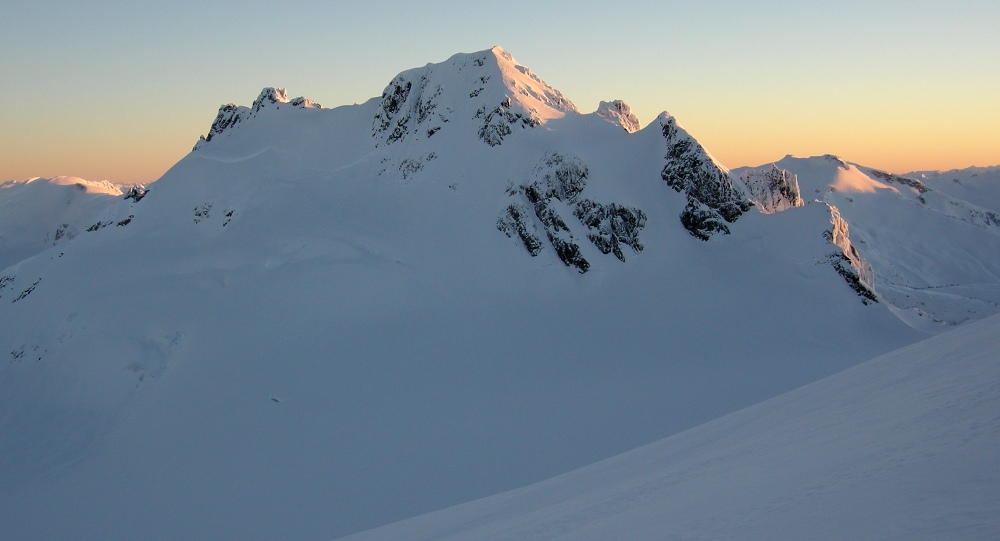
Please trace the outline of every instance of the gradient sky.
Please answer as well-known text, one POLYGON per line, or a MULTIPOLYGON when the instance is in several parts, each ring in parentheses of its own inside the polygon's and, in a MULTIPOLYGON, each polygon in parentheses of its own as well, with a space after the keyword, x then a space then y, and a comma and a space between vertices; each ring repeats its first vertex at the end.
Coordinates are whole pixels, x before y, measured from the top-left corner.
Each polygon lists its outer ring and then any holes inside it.
POLYGON ((837 154, 849 160, 895 172, 1000 164, 1000 1, 697 1, 539 2, 519 0, 473 4, 466 2, 301 2, 284 4, 253 1, 0 1, 0 180, 69 175, 122 182, 151 182, 184 156, 211 124, 221 103, 250 104, 263 86, 287 87, 291 96, 305 95, 328 107, 361 102, 379 94, 397 72, 499 44, 588 113, 600 100, 624 99, 644 124, 666 109, 727 166, 758 165, 791 155, 837 154))

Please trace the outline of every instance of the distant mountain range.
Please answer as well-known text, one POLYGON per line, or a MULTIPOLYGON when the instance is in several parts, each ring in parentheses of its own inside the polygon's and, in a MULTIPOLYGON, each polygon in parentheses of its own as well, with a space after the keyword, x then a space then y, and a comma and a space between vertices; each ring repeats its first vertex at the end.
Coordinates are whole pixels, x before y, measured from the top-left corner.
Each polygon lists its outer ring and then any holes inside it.
POLYGON ((250 106, 224 104, 204 137, 165 176, 146 186, 116 186, 63 177, 0 184, 0 403, 0 518, 9 538, 333 538, 546 479, 709 422, 966 322, 1000 313, 1000 233, 998 168, 895 176, 830 156, 795 158, 729 171, 667 112, 643 127, 624 101, 609 100, 587 114, 499 47, 402 72, 367 103, 330 109, 267 87, 250 106))

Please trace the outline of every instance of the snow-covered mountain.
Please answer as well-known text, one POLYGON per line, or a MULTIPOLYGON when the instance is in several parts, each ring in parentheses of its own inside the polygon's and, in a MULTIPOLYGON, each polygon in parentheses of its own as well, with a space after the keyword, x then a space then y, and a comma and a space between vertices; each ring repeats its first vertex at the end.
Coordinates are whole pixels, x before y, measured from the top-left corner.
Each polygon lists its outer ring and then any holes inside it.
POLYGON ((126 225, 131 205, 141 198, 146 189, 140 185, 116 185, 106 181, 94 182, 75 177, 62 176, 49 179, 38 178, 0 183, 0 268, 6 268, 52 247, 68 241, 85 231, 106 227, 113 224, 126 225))
POLYGON ((1000 537, 1000 432, 998 424, 1000 373, 1000 316, 995 316, 876 358, 836 375, 644 447, 534 485, 380 528, 344 539, 352 541, 385 540, 524 540, 789 539, 942 539, 989 540, 1000 537))
MULTIPOLYGON (((926 184, 916 177, 938 178, 928 173, 910 176, 892 174, 846 161, 836 156, 827 155, 808 158, 786 157, 774 163, 758 167, 733 169, 733 175, 757 187, 768 183, 753 179, 784 177, 804 201, 817 200, 835 206, 849 227, 850 237, 859 254, 871 265, 874 273, 874 289, 883 301, 894 307, 901 316, 917 325, 922 321, 933 321, 951 325, 1000 313, 1000 220, 1000 213, 990 209, 992 194, 1000 194, 1000 182, 989 182, 986 168, 941 174, 949 178, 967 175, 985 181, 975 184, 968 180, 970 191, 948 192, 938 186, 953 190, 963 185, 951 181, 926 184), (949 193, 975 197, 966 201, 949 193)), ((766 200, 762 208, 794 206, 790 198, 782 195, 777 203, 766 200)))
MULTIPOLYGON (((0 434, 0 516, 7 538, 332 538, 535 482, 665 437, 811 382, 924 337, 903 310, 881 301, 879 266, 890 252, 869 251, 874 232, 852 222, 853 212, 831 201, 808 203, 818 185, 780 172, 753 178, 732 174, 666 112, 641 129, 625 102, 612 100, 586 114, 499 47, 401 73, 365 104, 328 109, 269 87, 250 106, 224 105, 196 148, 152 185, 109 195, 105 206, 81 214, 82 232, 53 246, 39 245, 0 272, 0 434)), ((915 252, 900 257, 907 266, 919 259, 915 252)))
POLYGON ((1000 165, 987 167, 971 167, 964 169, 945 171, 915 171, 902 175, 920 181, 932 189, 990 210, 1000 214, 1000 165))

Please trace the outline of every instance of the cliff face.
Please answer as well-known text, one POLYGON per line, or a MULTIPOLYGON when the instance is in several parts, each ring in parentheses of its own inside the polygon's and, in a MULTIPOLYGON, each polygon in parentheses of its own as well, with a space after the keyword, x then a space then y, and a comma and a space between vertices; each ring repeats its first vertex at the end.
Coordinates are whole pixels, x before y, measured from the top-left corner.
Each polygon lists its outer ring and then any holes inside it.
POLYGON ((800 193, 797 176, 772 164, 770 167, 750 168, 741 172, 739 176, 739 182, 744 188, 750 200, 762 213, 770 214, 805 205, 800 193))
POLYGON ((865 303, 879 302, 874 287, 874 272, 871 265, 862 257, 851 243, 848 223, 841 218, 839 210, 831 205, 827 205, 830 211, 831 228, 825 235, 828 241, 839 249, 830 255, 831 262, 835 269, 862 298, 865 303))
POLYGON ((666 149, 665 164, 661 171, 661 177, 669 187, 686 195, 687 203, 680 217, 681 222, 690 233, 699 239, 707 240, 716 233, 730 233, 728 225, 734 222, 751 207, 744 193, 734 185, 728 171, 715 161, 699 143, 678 125, 674 117, 663 112, 655 121, 663 137, 666 149))

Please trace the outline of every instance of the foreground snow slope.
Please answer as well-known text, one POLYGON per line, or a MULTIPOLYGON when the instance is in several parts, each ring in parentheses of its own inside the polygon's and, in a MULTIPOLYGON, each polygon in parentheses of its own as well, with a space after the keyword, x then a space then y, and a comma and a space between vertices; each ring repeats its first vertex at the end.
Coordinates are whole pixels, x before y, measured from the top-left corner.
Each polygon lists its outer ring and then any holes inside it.
POLYGON ((829 207, 816 203, 765 216, 750 209, 706 151, 667 114, 631 134, 627 115, 583 114, 498 48, 403 72, 378 97, 358 106, 323 109, 270 87, 249 107, 223 106, 206 139, 154 184, 140 201, 122 199, 129 213, 5 268, 0 275, 0 517, 5 539, 133 539, 152 538, 329 539, 536 482, 667 436, 823 377, 923 337, 879 303, 865 303, 832 263, 844 247, 827 240, 835 226, 829 207))
POLYGON ((647 446, 537 484, 349 537, 350 541, 566 540, 755 539, 791 540, 932 539, 992 540, 1000 537, 1000 316, 994 316, 890 353, 830 377, 647 446))

